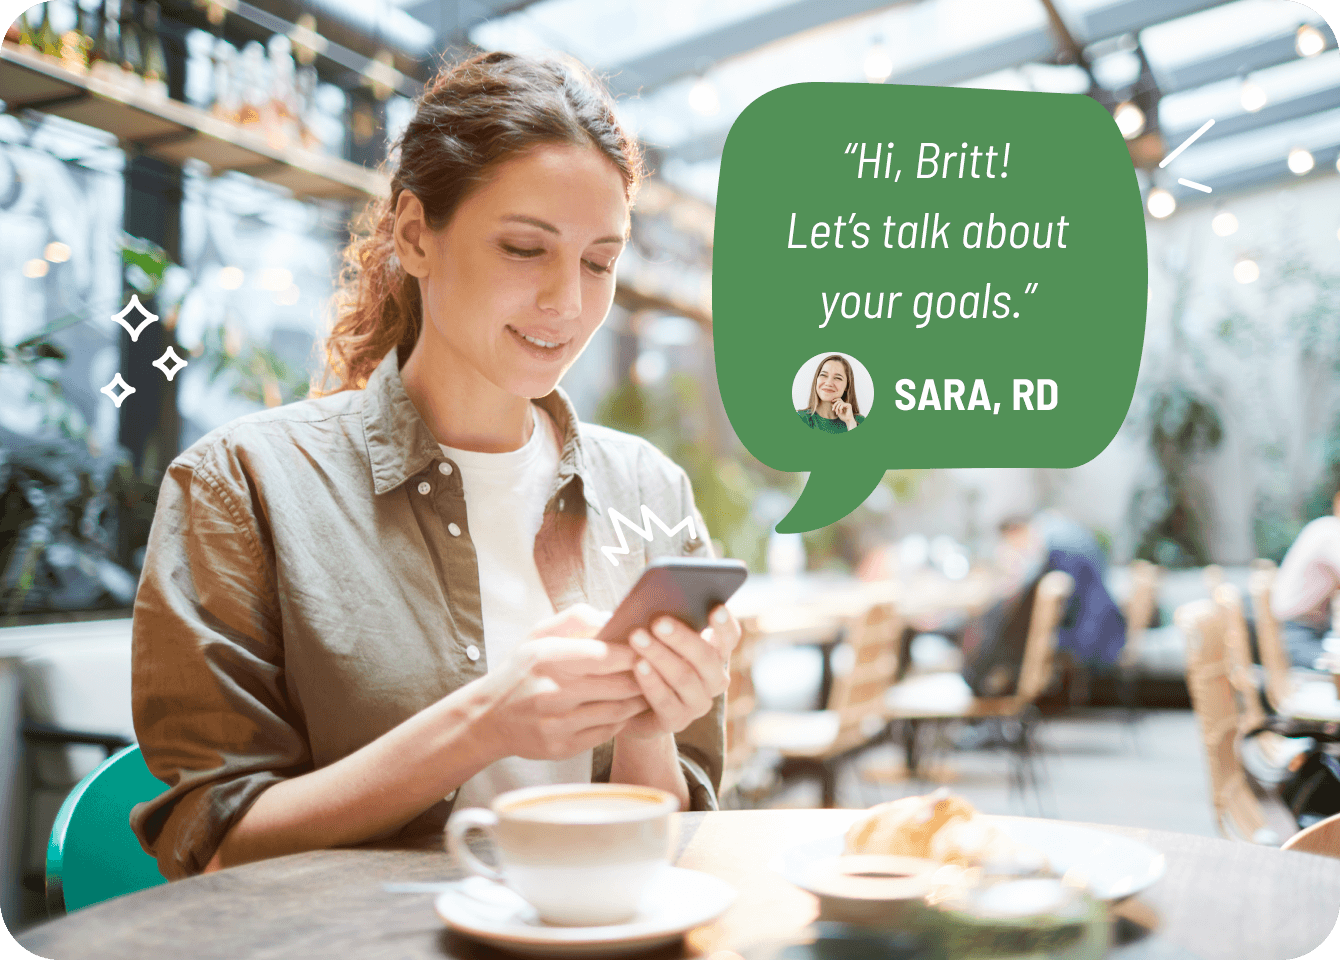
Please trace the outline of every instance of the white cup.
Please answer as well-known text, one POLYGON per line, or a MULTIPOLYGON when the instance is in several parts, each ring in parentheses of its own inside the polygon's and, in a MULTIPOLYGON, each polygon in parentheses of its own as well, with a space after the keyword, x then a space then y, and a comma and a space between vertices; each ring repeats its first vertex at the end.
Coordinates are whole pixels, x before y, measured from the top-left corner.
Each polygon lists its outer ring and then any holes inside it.
POLYGON ((676 797, 656 788, 616 784, 569 784, 524 788, 496 796, 489 809, 471 808, 454 812, 446 825, 446 848, 464 869, 507 885, 535 908, 544 922, 564 926, 595 926, 627 922, 635 916, 648 882, 668 864, 670 853, 670 814, 679 810, 676 797), (466 834, 477 828, 492 838, 502 869, 493 869, 472 854, 465 843, 466 834))

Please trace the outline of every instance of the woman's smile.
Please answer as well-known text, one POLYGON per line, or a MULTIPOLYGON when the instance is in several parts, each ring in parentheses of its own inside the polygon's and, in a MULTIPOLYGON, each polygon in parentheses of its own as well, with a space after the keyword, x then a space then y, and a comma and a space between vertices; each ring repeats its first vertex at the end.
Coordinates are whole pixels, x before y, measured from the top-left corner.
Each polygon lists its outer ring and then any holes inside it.
POLYGON ((558 360, 564 356, 567 345, 571 342, 571 338, 562 338, 556 333, 545 330, 521 330, 509 324, 505 328, 513 341, 530 356, 542 360, 558 360))

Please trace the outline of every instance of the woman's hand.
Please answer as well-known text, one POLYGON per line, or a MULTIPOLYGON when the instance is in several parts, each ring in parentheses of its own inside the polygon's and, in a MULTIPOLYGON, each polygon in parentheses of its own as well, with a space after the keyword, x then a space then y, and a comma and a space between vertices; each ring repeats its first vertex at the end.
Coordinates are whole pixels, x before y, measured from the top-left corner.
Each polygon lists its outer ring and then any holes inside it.
POLYGON ((513 755, 529 759, 567 759, 615 737, 630 719, 649 709, 632 672, 637 657, 625 644, 608 644, 593 638, 608 615, 581 604, 540 623, 498 668, 490 671, 480 682, 487 690, 486 707, 477 729, 494 739, 493 752, 498 756, 513 755))
POLYGON ((834 414, 844 423, 849 431, 855 429, 857 425, 853 412, 851 404, 842 400, 834 400, 832 406, 834 414))
POLYGON ((633 674, 650 711, 633 719, 623 729, 623 737, 646 738, 679 732, 710 710, 714 698, 725 691, 729 684, 729 658, 740 638, 740 626, 728 609, 718 605, 710 615, 710 626, 699 634, 675 618, 662 617, 653 622, 651 632, 641 629, 634 631, 629 640, 631 650, 638 658, 633 674))

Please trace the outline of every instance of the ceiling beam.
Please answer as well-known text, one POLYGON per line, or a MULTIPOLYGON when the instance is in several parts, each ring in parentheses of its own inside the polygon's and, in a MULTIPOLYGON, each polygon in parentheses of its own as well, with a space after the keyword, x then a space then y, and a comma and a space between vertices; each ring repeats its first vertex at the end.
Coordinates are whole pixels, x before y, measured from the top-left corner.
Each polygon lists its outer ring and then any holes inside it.
MULTIPOLYGON (((1340 106, 1340 85, 1320 89, 1311 93, 1271 103, 1256 113, 1243 113, 1217 120, 1214 125, 1196 142, 1203 143, 1264 128, 1330 110, 1340 106)), ((1176 129, 1164 128, 1170 144, 1178 143, 1193 131, 1196 127, 1189 126, 1176 129)))
MULTIPOLYGON (((1048 30, 1039 27, 988 45, 917 66, 891 76, 886 83, 940 86, 949 85, 1027 62, 1053 59, 1055 45, 1048 30)), ((724 145, 731 123, 727 124, 661 149, 661 155, 690 162, 698 162, 719 155, 724 145)))
POLYGON ((611 89, 618 94, 644 93, 680 78, 702 72, 712 65, 796 34, 840 20, 918 1, 914 0, 794 0, 787 4, 688 38, 604 69, 611 89))
MULTIPOLYGON (((907 69, 888 78, 891 84, 950 85, 1030 62, 1054 60, 1055 44, 1048 28, 1036 28, 981 47, 907 69)), ((1137 32, 1150 26, 1216 6, 1226 0, 1121 0, 1070 21, 1077 24, 1078 42, 1087 43, 1128 32, 1137 32)), ((1297 58, 1293 33, 1265 39, 1233 52, 1210 57, 1159 74, 1161 92, 1181 90, 1232 77, 1243 68, 1260 69, 1297 58)), ((1221 120, 1205 135, 1208 140, 1267 126, 1330 108, 1340 92, 1328 90, 1272 105, 1257 113, 1221 120)), ((725 125, 661 149, 662 156, 698 163, 720 154, 730 126, 725 125)), ((1327 33, 1328 48, 1334 39, 1327 33)))
POLYGON ((1312 150, 1317 165, 1312 172, 1302 177, 1293 174, 1288 168, 1284 157, 1218 173, 1212 177, 1214 193, 1208 194, 1174 183, 1165 186, 1181 204, 1191 205, 1196 202, 1215 202, 1233 193, 1273 183, 1296 182, 1313 179, 1318 176, 1332 176, 1337 158, 1340 154, 1340 145, 1333 145, 1327 148, 1312 150))
POLYGON ((1117 0, 1119 1, 1075 16, 1079 40, 1088 43, 1142 30, 1153 25, 1173 20, 1224 4, 1230 0, 1117 0))
POLYGON ((437 52, 450 55, 474 47, 468 35, 473 28, 487 21, 515 13, 533 4, 538 0, 424 0, 406 5, 405 10, 416 18, 434 28, 437 36, 434 46, 437 52))
MULTIPOLYGON (((1298 59, 1295 33, 1290 33, 1268 38, 1235 50, 1172 68, 1155 70, 1162 90, 1167 93, 1190 89, 1298 59)), ((1326 49, 1335 49, 1334 36, 1326 31, 1322 31, 1326 41, 1326 49)))

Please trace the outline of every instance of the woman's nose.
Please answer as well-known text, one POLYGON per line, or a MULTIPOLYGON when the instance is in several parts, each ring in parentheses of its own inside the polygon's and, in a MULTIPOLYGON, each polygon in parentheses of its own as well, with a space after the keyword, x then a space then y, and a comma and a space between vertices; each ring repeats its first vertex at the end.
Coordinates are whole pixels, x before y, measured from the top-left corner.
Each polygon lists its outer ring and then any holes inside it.
POLYGON ((556 263, 546 274, 537 299, 539 308, 545 312, 552 313, 563 319, 574 319, 582 314, 580 262, 574 267, 564 263, 556 263))

